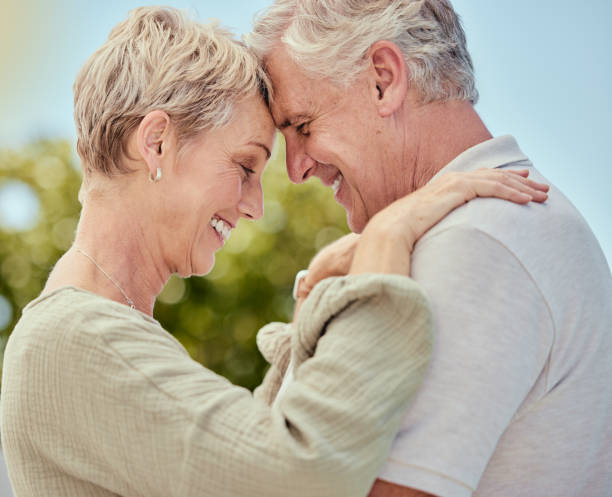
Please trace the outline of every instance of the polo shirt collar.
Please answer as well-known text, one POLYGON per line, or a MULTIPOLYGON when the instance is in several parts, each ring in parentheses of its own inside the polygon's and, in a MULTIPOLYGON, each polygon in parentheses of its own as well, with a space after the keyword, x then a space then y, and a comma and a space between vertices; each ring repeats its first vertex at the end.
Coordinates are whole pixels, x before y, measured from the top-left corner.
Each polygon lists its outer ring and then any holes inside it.
POLYGON ((489 169, 498 168, 514 163, 523 162, 522 167, 533 167, 527 156, 521 151, 515 138, 509 134, 504 136, 498 137, 490 139, 466 150, 460 154, 437 173, 430 181, 430 182, 440 176, 449 172, 470 171, 485 168, 489 169))

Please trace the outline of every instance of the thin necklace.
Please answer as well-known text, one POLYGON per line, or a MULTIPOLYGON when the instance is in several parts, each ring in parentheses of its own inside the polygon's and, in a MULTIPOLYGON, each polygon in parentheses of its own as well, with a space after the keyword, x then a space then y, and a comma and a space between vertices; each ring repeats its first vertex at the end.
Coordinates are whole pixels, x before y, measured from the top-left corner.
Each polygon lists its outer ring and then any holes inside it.
POLYGON ((135 309, 134 303, 127 295, 115 280, 107 273, 104 270, 92 257, 80 248, 74 244, 74 248, 87 258, 114 284, 124 297, 127 303, 131 309, 135 309))

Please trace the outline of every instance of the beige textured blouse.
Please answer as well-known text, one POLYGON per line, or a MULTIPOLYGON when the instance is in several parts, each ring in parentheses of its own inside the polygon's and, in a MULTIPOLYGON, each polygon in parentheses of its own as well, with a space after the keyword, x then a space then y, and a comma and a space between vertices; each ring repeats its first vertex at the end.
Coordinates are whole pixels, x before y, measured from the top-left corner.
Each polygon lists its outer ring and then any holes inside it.
MULTIPOLYGON (((273 387, 264 384, 255 396, 193 361, 179 342, 150 317, 115 302, 73 287, 62 288, 38 298, 27 306, 6 347, 2 381, 2 438, 9 474, 16 497, 152 497, 365 496, 385 458, 405 408, 419 384, 431 352, 430 315, 425 298, 415 282, 402 276, 361 275, 323 280, 303 305, 290 337, 295 379, 279 403, 270 408, 265 394, 273 387)), ((285 326, 277 324, 264 329, 264 335, 285 326)), ((269 384, 274 383, 276 368, 271 369, 269 384)))

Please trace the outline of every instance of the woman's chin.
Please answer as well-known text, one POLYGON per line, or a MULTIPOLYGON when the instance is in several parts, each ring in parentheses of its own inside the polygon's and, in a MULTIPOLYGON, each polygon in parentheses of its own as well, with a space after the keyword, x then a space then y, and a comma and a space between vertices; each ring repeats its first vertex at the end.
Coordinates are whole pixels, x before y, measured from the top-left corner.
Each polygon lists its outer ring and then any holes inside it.
POLYGON ((204 260, 198 261, 192 269, 192 274, 190 275, 197 276, 204 276, 211 272, 214 266, 215 262, 215 253, 213 252, 204 260))
POLYGON ((211 272, 214 266, 215 262, 215 256, 214 252, 206 256, 202 256, 198 258, 194 257, 191 259, 191 263, 189 267, 181 268, 175 272, 180 278, 188 278, 192 276, 204 276, 211 272))

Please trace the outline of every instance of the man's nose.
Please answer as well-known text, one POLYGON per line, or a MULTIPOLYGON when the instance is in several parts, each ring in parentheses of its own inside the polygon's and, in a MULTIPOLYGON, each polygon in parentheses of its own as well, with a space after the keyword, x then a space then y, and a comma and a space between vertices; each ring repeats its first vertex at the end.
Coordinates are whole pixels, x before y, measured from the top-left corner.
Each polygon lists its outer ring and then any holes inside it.
POLYGON ((311 174, 316 162, 307 154, 303 145, 298 138, 291 137, 285 137, 286 145, 286 163, 288 175, 292 182, 298 184, 304 182, 311 174))

